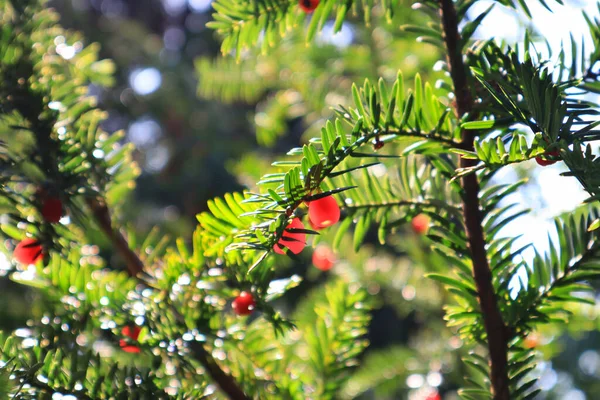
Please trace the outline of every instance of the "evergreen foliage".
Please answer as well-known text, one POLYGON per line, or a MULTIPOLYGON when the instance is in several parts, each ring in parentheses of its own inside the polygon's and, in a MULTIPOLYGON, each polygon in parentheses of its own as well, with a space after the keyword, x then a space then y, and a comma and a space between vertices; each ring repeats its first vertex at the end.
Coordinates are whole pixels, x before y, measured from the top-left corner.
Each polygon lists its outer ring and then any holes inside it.
MULTIPOLYGON (((51 399, 57 393, 83 399, 200 399, 204 398, 315 399, 352 398, 367 393, 405 393, 406 359, 430 357, 434 351, 399 346, 368 352, 368 329, 377 301, 371 282, 400 298, 397 288, 421 287, 443 308, 447 330, 438 325, 442 342, 459 341, 464 345, 454 346, 461 375, 461 399, 533 399, 539 394, 534 368, 540 357, 525 340, 541 326, 568 322, 576 304, 595 304, 593 280, 599 277, 600 165, 592 142, 598 139, 598 106, 590 95, 600 93, 594 66, 600 56, 600 24, 597 18, 586 16, 595 47, 591 52, 572 43, 572 55, 537 52, 528 32, 519 51, 495 40, 473 41, 473 35, 492 8, 474 16, 469 10, 477 0, 375 1, 321 0, 312 14, 303 11, 295 0, 215 0, 212 27, 222 38, 223 58, 198 60, 199 94, 227 101, 260 102, 255 118, 259 143, 271 147, 286 132, 288 119, 302 117, 311 125, 308 140, 271 164, 253 187, 210 200, 191 239, 171 239, 154 229, 144 237, 117 228, 126 218, 118 211, 139 173, 121 132, 110 134, 99 128, 105 116, 88 92, 89 85, 111 85, 114 65, 98 58, 98 47, 59 27, 56 14, 36 0, 0 0, 0 102, 2 231, 7 255, 25 237, 35 238, 42 246, 44 258, 29 266, 13 262, 8 272, 13 281, 35 288, 44 297, 43 311, 27 327, 0 335, 0 397, 51 399), (530 212, 512 199, 526 182, 500 182, 495 173, 511 165, 546 157, 563 162, 568 177, 575 177, 591 197, 576 213, 556 218, 546 251, 518 245, 519 237, 505 237, 504 227, 530 212), (275 254, 277 248, 293 259, 302 259, 288 247, 306 234, 308 244, 327 243, 340 254, 355 253, 326 284, 318 285, 292 310, 281 310, 277 301, 301 284, 303 278, 286 270, 287 256, 275 254), (421 257, 425 270, 370 273, 369 262, 407 265, 406 254, 395 254, 393 261, 369 256, 373 242, 393 249, 399 233, 419 214, 431 221, 419 244, 429 246, 431 254, 409 250, 408 257, 421 257), (441 72, 399 72, 398 46, 429 46, 441 72), (312 202, 332 195, 341 210, 341 218, 332 228, 311 227, 306 211, 312 202), (350 20, 357 26, 358 45, 344 48, 314 42, 327 25, 336 33, 350 20), (105 234, 126 268, 116 269, 97 254, 90 230, 105 234), (59 224, 42 217, 45 197, 58 197, 67 215, 59 224), (250 318, 234 314, 230 305, 242 291, 252 294, 255 304, 250 318), (131 338, 123 328, 140 326, 140 336, 131 338), (296 218, 305 220, 305 228, 288 227, 296 218), (125 354, 124 345, 135 346, 140 355, 125 354), (332 51, 324 60, 320 46, 332 51), (336 100, 334 112, 326 110, 336 100)), ((527 3, 520 1, 495 1, 532 17, 527 3)), ((414 371, 427 371, 418 361, 414 371)))

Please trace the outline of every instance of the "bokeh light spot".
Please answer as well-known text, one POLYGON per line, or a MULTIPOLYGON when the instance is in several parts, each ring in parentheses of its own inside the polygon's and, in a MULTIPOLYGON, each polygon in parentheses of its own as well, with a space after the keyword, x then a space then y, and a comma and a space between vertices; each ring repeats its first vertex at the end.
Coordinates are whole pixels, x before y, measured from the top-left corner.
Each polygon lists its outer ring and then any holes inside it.
POLYGON ((158 69, 151 67, 147 68, 141 68, 133 70, 130 75, 129 80, 130 85, 134 91, 136 93, 140 95, 148 95, 154 92, 161 86, 162 82, 162 77, 160 72, 158 69))
POLYGON ((212 0, 188 0, 188 4, 190 8, 193 12, 197 12, 200 13, 205 12, 209 10, 211 6, 212 0))

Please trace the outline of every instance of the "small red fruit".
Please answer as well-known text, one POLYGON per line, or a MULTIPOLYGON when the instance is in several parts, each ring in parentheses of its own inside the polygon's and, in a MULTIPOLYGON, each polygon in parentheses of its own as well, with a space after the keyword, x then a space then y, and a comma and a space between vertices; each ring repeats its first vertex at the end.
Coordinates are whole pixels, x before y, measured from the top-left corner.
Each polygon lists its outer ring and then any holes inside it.
POLYGON ((31 238, 24 238, 21 242, 17 244, 13 253, 14 258, 20 263, 28 265, 30 264, 34 264, 41 259, 42 259, 43 255, 42 247, 37 239, 31 238))
POLYGON ((540 342, 540 336, 536 332, 532 332, 524 339, 523 343, 526 348, 530 349, 534 348, 538 346, 540 342))
POLYGON ((422 235, 426 233, 428 229, 429 225, 429 217, 423 214, 419 214, 412 219, 411 224, 413 231, 417 234, 422 235))
POLYGON ((279 254, 285 254, 287 248, 294 254, 299 254, 303 249, 306 245, 306 233, 296 233, 286 231, 289 229, 306 229, 302 223, 299 218, 294 218, 286 227, 284 233, 282 237, 277 244, 274 245, 274 251, 279 254))
POLYGON ((558 149, 556 149, 551 151, 547 152, 543 155, 535 157, 535 159, 538 165, 542 166, 546 166, 551 165, 557 162, 560 157, 560 153, 558 149), (546 158, 549 157, 551 158, 546 158))
POLYGON ((425 399, 426 400, 442 400, 440 394, 436 391, 432 392, 430 392, 425 399))
POLYGON ((375 151, 380 149, 384 146, 384 142, 381 141, 377 139, 373 144, 373 148, 375 151))
POLYGON ((312 260, 315 267, 323 271, 327 271, 331 269, 335 263, 336 259, 334 254, 332 250, 328 247, 323 245, 318 245, 313 253, 312 260))
POLYGON ((547 166, 556 163, 556 161, 555 160, 551 160, 545 159, 540 156, 537 156, 535 159, 538 165, 543 166, 547 166))
POLYGON ((237 315, 246 316, 252 314, 256 304, 252 295, 252 294, 245 291, 242 291, 235 299, 232 303, 232 307, 234 311, 237 315))
MULTIPOLYGON (((141 331, 140 327, 136 325, 129 325, 131 326, 126 326, 122 329, 121 333, 125 336, 129 337, 132 341, 137 341, 138 338, 141 331)), ((124 339, 119 340, 119 344, 123 351, 130 353, 140 353, 141 349, 137 346, 128 344, 128 342, 124 339)))
POLYGON ((338 222, 340 218, 340 208, 334 197, 330 195, 316 200, 310 201, 308 204, 308 216, 313 225, 318 229, 322 229, 330 226, 338 222))
POLYGON ((44 220, 50 223, 58 223, 61 218, 63 214, 63 205, 60 199, 56 197, 46 197, 43 202, 41 212, 44 220))
POLYGON ((320 0, 299 0, 299 6, 303 11, 307 13, 311 13, 316 9, 320 2, 320 0))

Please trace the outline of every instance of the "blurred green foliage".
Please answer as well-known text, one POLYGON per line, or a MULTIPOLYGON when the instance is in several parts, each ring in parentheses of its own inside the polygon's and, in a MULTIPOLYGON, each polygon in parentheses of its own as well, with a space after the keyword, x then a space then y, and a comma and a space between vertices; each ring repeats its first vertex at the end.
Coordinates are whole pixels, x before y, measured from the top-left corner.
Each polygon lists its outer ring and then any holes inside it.
MULTIPOLYGON (((28 45, 39 40, 34 87, 40 88, 40 105, 55 97, 63 102, 47 111, 49 120, 64 124, 89 154, 122 144, 116 164, 123 165, 122 180, 90 174, 80 151, 58 134, 57 157, 64 157, 58 183, 73 170, 74 181, 60 188, 68 202, 71 224, 55 228, 38 222, 40 204, 31 201, 38 187, 52 178, 36 157, 18 164, 25 181, 3 182, 6 198, 19 196, 18 207, 3 204, 3 213, 12 215, 10 223, 3 221, 4 234, 19 240, 24 232, 44 235, 53 252, 42 267, 1 267, 0 329, 6 332, 28 325, 3 341, 2 360, 9 359, 18 371, 12 376, 0 367, 0 396, 33 376, 20 398, 34 398, 49 378, 55 391, 96 398, 94 392, 116 397, 131 392, 142 398, 163 398, 178 391, 194 399, 219 397, 192 347, 200 341, 238 380, 245 391, 261 398, 298 398, 308 391, 313 398, 422 399, 435 392, 453 400, 469 372, 461 360, 468 350, 484 348, 467 343, 474 338, 483 340, 480 317, 471 304, 453 296, 472 293, 468 263, 451 254, 468 252, 459 217, 460 190, 445 184, 454 172, 455 154, 438 155, 457 139, 461 123, 449 112, 453 99, 439 34, 426 13, 415 12, 410 1, 350 2, 335 9, 329 0, 310 19, 285 0, 283 9, 263 17, 273 23, 267 33, 251 24, 221 44, 205 26, 211 12, 199 1, 120 1, 54 0, 62 25, 84 33, 77 34, 54 25, 56 15, 48 12, 43 37, 20 38, 28 45), (311 266, 310 250, 296 257, 264 256, 283 232, 284 207, 301 203, 307 188, 332 192, 345 208, 341 224, 309 241, 311 247, 328 242, 338 252, 334 270, 324 273, 311 266), (118 272, 127 264, 87 216, 80 187, 106 196, 131 247, 152 270, 148 288, 118 272), (231 298, 250 287, 257 296, 259 315, 243 321, 230 312, 231 298), (144 353, 139 358, 117 351, 122 328, 133 321, 144 326, 138 342, 144 353), (428 238, 411 231, 410 220, 421 212, 433 219, 428 238), (333 162, 348 172, 327 180, 313 169, 324 161, 331 174, 333 162), (375 144, 382 139, 386 149, 375 155, 347 151, 375 144), (445 326, 443 316, 456 318, 461 329, 445 326), (269 218, 278 222, 262 230, 254 228, 269 218), (272 198, 251 194, 267 188, 272 198), (220 48, 234 57, 216 58, 220 48), (12 281, 20 282, 39 290, 25 290, 12 281), (378 162, 367 170, 363 159, 378 162), (290 33, 279 39, 278 31, 289 28, 290 33), (238 250, 245 247, 260 249, 259 253, 238 250), (314 181, 302 181, 312 169, 314 181), (106 112, 91 109, 97 102, 106 112), (283 161, 279 155, 293 148, 283 161)), ((550 324, 534 331, 544 361, 531 375, 554 376, 556 382, 542 393, 545 399, 560 398, 578 388, 593 396, 597 389, 596 371, 581 373, 596 358, 597 309, 591 304, 571 304, 546 314, 572 312, 570 325, 550 324)), ((520 313, 519 304, 511 310, 509 281, 525 263, 512 264, 511 240, 493 236, 510 216, 490 212, 518 187, 498 186, 481 197, 488 214, 491 261, 506 268, 496 281, 509 312, 520 313)), ((544 153, 539 134, 533 145, 517 131, 511 144, 498 139, 480 143, 474 153, 461 153, 484 162, 476 170, 492 169, 544 153)), ((584 210, 585 219, 558 221, 562 238, 573 238, 569 249, 549 255, 564 269, 597 237, 585 229, 594 219, 584 210)), ((24 157, 42 145, 28 130, 14 128, 32 121, 4 108, 0 134, 11 154, 24 157)), ((542 279, 530 273, 525 292, 533 305, 554 293, 537 290, 565 278, 553 269, 542 279)), ((513 117, 501 94, 499 104, 487 104, 505 118, 513 117)), ((20 54, 3 48, 3 73, 20 54)), ((479 120, 469 127, 483 129, 510 127, 479 120)), ((491 45, 469 55, 483 59, 498 50, 491 45)), ((230 31, 229 21, 212 22, 221 35, 230 31)), ((235 8, 237 1, 218 0, 216 10, 235 8)), ((467 32, 473 33, 478 23, 468 14, 467 32)), ((507 86, 519 94, 521 82, 515 79, 507 86)), ((472 364, 485 370, 487 364, 473 355, 472 364)), ((524 1, 499 3, 527 9, 524 1)), ((525 331, 533 328, 529 320, 518 320, 525 331)), ((529 121, 548 108, 532 109, 529 121)), ((241 19, 255 12, 248 3, 241 19)), ((527 97, 513 112, 528 108, 527 97)), ((11 251, 15 241, 5 240, 3 247, 11 251)), ((484 70, 491 81, 497 71, 484 70)), ((595 288, 576 286, 595 295, 595 288)), ((557 93, 547 101, 561 101, 557 93)))

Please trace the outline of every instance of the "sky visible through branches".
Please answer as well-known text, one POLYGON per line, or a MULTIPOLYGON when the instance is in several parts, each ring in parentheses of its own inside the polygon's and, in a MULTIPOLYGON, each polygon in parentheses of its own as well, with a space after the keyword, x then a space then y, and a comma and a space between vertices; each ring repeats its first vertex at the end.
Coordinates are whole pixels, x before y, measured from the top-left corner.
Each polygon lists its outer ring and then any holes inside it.
MULTIPOLYGON (((559 176, 567 169, 560 163, 544 168, 536 168, 533 161, 529 164, 533 171, 532 176, 535 183, 527 186, 525 190, 513 195, 510 201, 520 203, 525 208, 530 208, 535 211, 510 223, 503 231, 504 235, 510 237, 522 235, 521 239, 514 244, 515 250, 531 242, 540 252, 548 248, 547 232, 552 230, 553 223, 552 218, 564 212, 572 210, 588 197, 586 193, 575 179, 559 176)), ((553 14, 536 2, 527 1, 532 13, 538 18, 533 21, 534 28, 544 40, 548 41, 556 55, 563 47, 568 62, 570 62, 571 47, 569 35, 571 31, 576 42, 585 41, 586 48, 591 48, 592 44, 582 11, 594 16, 598 8, 595 2, 581 1, 565 1, 565 6, 553 5, 553 14)), ((497 5, 474 36, 483 40, 494 36, 505 40, 510 44, 517 43, 522 40, 524 32, 519 28, 517 12, 497 5)), ((497 181, 503 183, 514 182, 518 177, 518 167, 507 166, 496 177, 497 181)), ((471 10, 472 15, 478 15, 493 3, 490 1, 480 1, 471 10)), ((522 254, 527 260, 534 256, 533 247, 522 254)), ((512 284, 513 296, 518 294, 519 283, 515 280, 512 284)), ((537 51, 543 51, 547 45, 540 43, 537 51)), ((525 273, 520 277, 526 281, 525 273)))

